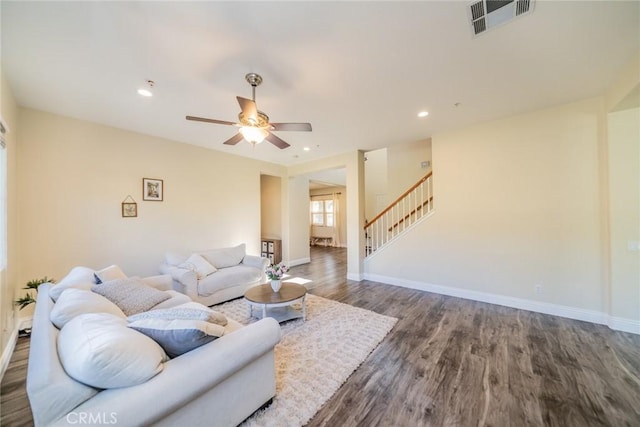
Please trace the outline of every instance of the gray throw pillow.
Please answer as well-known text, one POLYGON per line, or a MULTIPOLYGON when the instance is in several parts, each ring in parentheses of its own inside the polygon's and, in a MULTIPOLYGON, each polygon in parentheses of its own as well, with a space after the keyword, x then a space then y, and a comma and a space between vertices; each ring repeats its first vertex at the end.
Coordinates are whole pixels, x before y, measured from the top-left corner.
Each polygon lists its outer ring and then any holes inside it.
POLYGON ((222 326, 204 321, 175 319, 146 319, 138 320, 127 325, 151 338, 163 348, 168 356, 173 358, 210 342, 223 335, 226 329, 222 326))
POLYGON ((172 297, 169 293, 163 292, 146 285, 139 278, 128 278, 108 281, 93 286, 92 291, 103 296, 111 301, 121 309, 127 317, 145 311, 172 297))

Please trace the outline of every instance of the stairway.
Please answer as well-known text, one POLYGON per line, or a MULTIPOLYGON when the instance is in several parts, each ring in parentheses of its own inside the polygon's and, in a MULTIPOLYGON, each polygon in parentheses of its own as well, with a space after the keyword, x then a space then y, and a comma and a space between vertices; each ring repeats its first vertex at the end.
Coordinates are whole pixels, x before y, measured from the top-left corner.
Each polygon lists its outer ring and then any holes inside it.
POLYGON ((366 241, 365 254, 369 257, 386 245, 397 238, 415 224, 425 218, 433 209, 432 182, 432 172, 429 172, 369 222, 364 227, 366 241))

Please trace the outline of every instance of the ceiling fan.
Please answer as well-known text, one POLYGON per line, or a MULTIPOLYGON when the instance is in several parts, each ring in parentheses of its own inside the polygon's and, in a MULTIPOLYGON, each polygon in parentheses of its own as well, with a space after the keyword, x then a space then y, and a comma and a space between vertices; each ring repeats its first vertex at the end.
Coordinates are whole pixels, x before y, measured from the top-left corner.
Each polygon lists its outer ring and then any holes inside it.
POLYGON ((262 83, 262 77, 255 73, 250 73, 245 76, 246 81, 252 86, 252 99, 236 96, 242 112, 238 113, 238 123, 227 121, 206 118, 191 116, 186 116, 187 120, 197 121, 210 123, 236 126, 240 128, 238 133, 223 143, 227 145, 234 145, 244 139, 254 145, 261 143, 265 139, 281 149, 289 147, 291 145, 272 133, 272 131, 312 131, 311 123, 270 123, 269 118, 266 114, 258 110, 255 101, 255 88, 262 83))

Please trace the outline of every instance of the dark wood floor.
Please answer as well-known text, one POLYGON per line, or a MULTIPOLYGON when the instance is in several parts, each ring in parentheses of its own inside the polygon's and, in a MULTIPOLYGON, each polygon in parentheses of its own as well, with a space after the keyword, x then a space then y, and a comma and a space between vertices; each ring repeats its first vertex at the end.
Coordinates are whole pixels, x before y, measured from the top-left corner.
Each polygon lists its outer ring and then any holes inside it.
MULTIPOLYGON (((311 293, 399 318, 399 322, 380 345, 310 422, 308 426, 525 426, 640 426, 640 336, 613 331, 603 326, 366 281, 354 282, 346 280, 346 249, 312 247, 310 264, 292 268, 290 274, 314 280, 310 285, 311 293)), ((32 425, 24 388, 28 340, 21 340, 2 382, 1 426, 32 425)))
POLYGON ((33 421, 31 413, 31 409, 26 394, 26 379, 29 348, 29 338, 21 337, 18 341, 8 367, 2 379, 0 391, 0 426, 33 426, 33 421))

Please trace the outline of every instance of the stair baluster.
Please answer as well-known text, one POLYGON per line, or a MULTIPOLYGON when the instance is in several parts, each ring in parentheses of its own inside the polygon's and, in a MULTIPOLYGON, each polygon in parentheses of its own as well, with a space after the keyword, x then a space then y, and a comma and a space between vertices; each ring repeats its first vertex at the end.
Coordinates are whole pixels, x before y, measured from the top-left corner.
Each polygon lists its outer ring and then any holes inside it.
POLYGON ((403 233, 433 210, 432 181, 432 173, 431 171, 415 184, 366 224, 364 228, 366 240, 365 255, 370 256, 382 247, 403 233))

